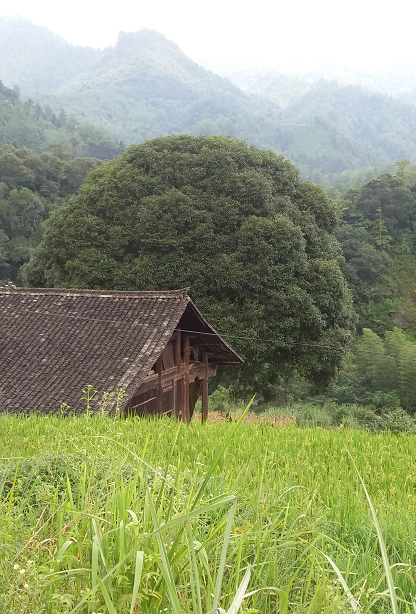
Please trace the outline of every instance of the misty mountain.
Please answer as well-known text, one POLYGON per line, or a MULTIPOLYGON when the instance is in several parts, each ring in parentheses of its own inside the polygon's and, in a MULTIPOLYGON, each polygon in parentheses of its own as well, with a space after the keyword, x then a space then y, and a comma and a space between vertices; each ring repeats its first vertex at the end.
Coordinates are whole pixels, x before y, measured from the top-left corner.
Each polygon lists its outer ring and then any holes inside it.
POLYGON ((319 81, 335 81, 342 87, 353 85, 357 85, 368 91, 387 95, 401 102, 416 106, 416 64, 403 64, 399 66, 390 66, 369 70, 332 65, 328 63, 315 68, 292 73, 275 69, 243 69, 232 66, 216 64, 216 72, 234 83, 248 93, 265 96, 284 105, 291 100, 292 94, 301 93, 306 91, 319 81))
POLYGON ((156 32, 144 30, 134 34, 121 33, 116 46, 95 52, 70 45, 50 32, 21 19, 0 19, 0 77, 11 88, 17 79, 22 92, 55 108, 63 107, 84 120, 99 122, 116 138, 131 143, 173 133, 190 132, 196 134, 228 134, 232 137, 246 139, 259 146, 279 149, 279 143, 273 129, 278 121, 279 107, 272 103, 247 95, 230 82, 204 69, 191 60, 174 44, 156 32), (32 54, 33 41, 42 40, 39 52, 32 54), (10 44, 14 40, 21 41, 21 46, 10 44), (28 36, 22 35, 27 25, 28 36), (6 29, 9 35, 1 36, 6 29))
POLYGON ((43 26, 33 24, 29 20, 17 17, 0 18, 0 78, 7 86, 19 85, 23 93, 32 96, 36 94, 49 93, 77 74, 92 62, 94 57, 100 53, 92 49, 71 45, 62 38, 43 26))
POLYGON ((74 116, 69 116, 62 108, 57 115, 48 105, 44 108, 30 99, 21 101, 19 89, 10 89, 4 86, 0 80, 0 147, 15 142, 38 153, 48 151, 57 153, 62 157, 73 156, 110 160, 122 153, 125 145, 113 141, 103 130, 88 122, 82 123, 74 116))
POLYGON ((416 161, 416 110, 382 95, 368 92, 358 87, 342 87, 331 81, 314 82, 280 75, 246 75, 238 87, 229 80, 201 67, 183 53, 178 46, 155 31, 145 30, 134 33, 121 33, 115 46, 100 50, 73 46, 47 29, 20 18, 0 18, 0 79, 9 87, 20 86, 22 94, 51 109, 58 115, 61 108, 81 121, 98 124, 117 141, 121 140, 127 144, 176 133, 204 134, 209 135, 220 134, 241 139, 260 147, 282 152, 300 166, 304 176, 320 181, 322 174, 338 173, 346 169, 383 165, 402 157, 416 161))

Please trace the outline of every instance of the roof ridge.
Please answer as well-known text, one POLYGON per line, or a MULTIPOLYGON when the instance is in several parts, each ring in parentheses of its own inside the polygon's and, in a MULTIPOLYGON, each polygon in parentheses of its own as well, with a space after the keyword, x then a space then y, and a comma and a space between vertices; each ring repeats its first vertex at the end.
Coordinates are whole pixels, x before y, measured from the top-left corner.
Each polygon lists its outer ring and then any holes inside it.
POLYGON ((190 288, 184 288, 175 290, 151 291, 130 291, 108 290, 78 289, 56 288, 37 288, 17 287, 13 285, 8 285, 0 288, 0 294, 13 294, 40 295, 83 296, 112 297, 135 298, 186 298, 190 300, 188 294, 190 288))

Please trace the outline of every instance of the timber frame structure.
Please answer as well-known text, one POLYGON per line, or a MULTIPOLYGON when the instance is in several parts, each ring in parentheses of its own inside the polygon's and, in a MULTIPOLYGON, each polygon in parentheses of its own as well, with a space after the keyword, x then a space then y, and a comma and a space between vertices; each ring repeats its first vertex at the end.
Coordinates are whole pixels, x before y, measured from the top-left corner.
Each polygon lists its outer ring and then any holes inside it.
POLYGON ((207 322, 189 297, 186 289, 161 292, 130 292, 93 290, 17 288, 10 284, 0 290, 0 409, 15 413, 46 413, 73 412, 98 411, 114 415, 118 412, 133 415, 170 415, 189 424, 197 398, 202 397, 202 422, 208 413, 208 382, 216 374, 217 365, 241 365, 242 361, 207 322))
POLYGON ((210 354, 202 351, 200 347, 196 345, 198 341, 195 334, 178 329, 173 334, 167 345, 139 388, 126 407, 126 412, 137 415, 156 414, 162 414, 173 415, 176 419, 180 419, 184 422, 189 423, 197 399, 202 395, 202 421, 205 421, 208 414, 208 382, 216 373, 216 364, 210 360, 210 354))

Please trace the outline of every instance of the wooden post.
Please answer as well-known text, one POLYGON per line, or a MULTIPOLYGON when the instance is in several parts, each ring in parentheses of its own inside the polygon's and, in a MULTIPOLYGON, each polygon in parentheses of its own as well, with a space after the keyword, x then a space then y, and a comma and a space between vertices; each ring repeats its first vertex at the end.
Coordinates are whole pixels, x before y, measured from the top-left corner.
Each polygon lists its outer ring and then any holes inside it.
POLYGON ((173 413, 174 419, 177 419, 178 415, 178 397, 177 399, 178 393, 178 389, 177 382, 176 378, 173 378, 173 413))
POLYGON ((161 414, 162 412, 161 408, 162 408, 163 393, 162 384, 162 360, 160 356, 156 363, 156 369, 158 376, 158 382, 156 398, 156 413, 161 414))
POLYGON ((181 331, 177 331, 177 335, 175 349, 175 361, 177 368, 177 372, 180 373, 181 367, 181 331))
POLYGON ((184 389, 184 398, 183 417, 183 421, 189 424, 190 420, 189 395, 189 378, 190 356, 190 345, 189 338, 190 337, 186 336, 185 341, 185 366, 184 389))
MULTIPOLYGON (((173 382, 174 388, 174 416, 177 421, 181 412, 183 412, 183 400, 181 387, 179 379, 175 377, 173 382)), ((175 364, 177 368, 177 373, 179 374, 181 370, 181 364, 182 360, 181 355, 182 354, 181 347, 181 331, 176 331, 175 356, 175 364)))
POLYGON ((208 355, 204 353, 204 357, 203 361, 205 366, 205 371, 204 378, 202 382, 202 407, 201 422, 203 423, 207 420, 208 414, 208 355))

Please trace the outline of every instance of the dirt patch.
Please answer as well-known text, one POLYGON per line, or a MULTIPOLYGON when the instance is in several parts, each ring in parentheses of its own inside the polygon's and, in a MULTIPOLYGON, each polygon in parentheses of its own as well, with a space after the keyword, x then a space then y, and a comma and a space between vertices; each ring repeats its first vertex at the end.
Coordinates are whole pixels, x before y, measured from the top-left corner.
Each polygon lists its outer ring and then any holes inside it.
MULTIPOLYGON (((252 423, 261 424, 269 424, 270 426, 283 427, 294 425, 296 422, 295 416, 285 415, 269 415, 257 414, 254 412, 249 412, 244 416, 243 421, 244 424, 252 423)), ((214 423, 231 422, 239 419, 239 415, 234 413, 222 412, 209 412, 208 417, 208 421, 214 423)), ((193 416, 193 420, 201 420, 201 412, 195 412, 193 416)))

